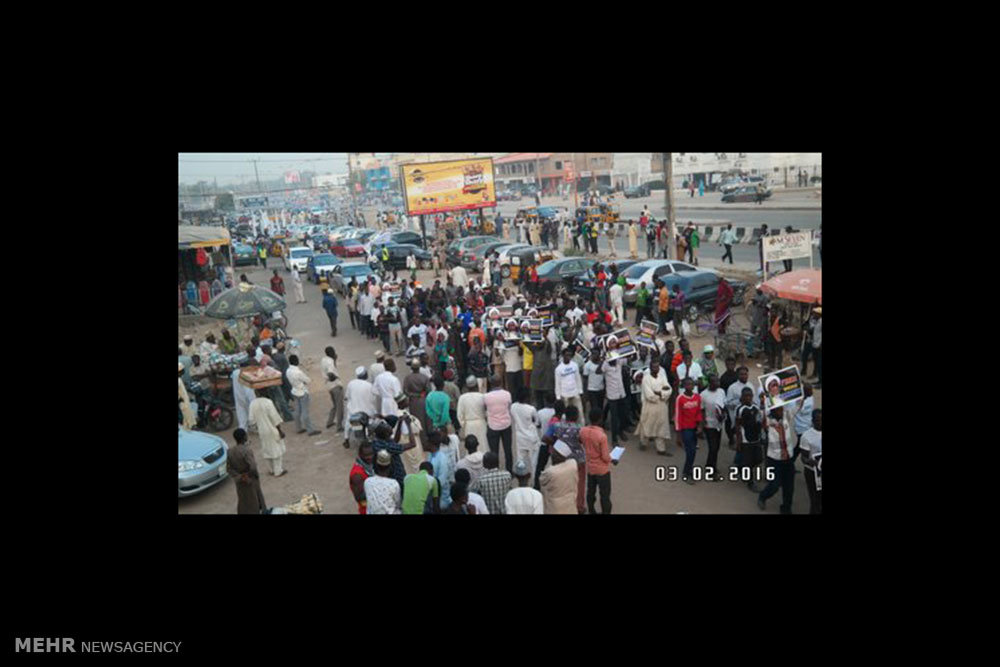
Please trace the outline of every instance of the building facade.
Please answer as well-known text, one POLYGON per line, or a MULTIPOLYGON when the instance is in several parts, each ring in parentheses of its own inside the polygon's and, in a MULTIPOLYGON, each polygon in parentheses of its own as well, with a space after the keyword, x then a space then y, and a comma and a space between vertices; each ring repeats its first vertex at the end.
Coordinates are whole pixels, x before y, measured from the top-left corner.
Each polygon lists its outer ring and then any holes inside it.
POLYGON ((494 160, 497 180, 499 190, 521 187, 527 185, 541 185, 542 195, 552 195, 564 193, 572 189, 574 183, 566 178, 576 179, 576 187, 580 190, 585 190, 595 183, 611 186, 614 161, 614 153, 510 153, 494 160))
MULTIPOLYGON (((706 189, 712 189, 729 175, 765 176, 770 187, 797 187, 797 175, 804 170, 809 178, 822 178, 822 153, 673 153, 673 184, 675 188, 682 188, 693 182, 697 186, 703 183, 706 189)), ((650 171, 655 180, 663 180, 663 153, 651 153, 650 171)))

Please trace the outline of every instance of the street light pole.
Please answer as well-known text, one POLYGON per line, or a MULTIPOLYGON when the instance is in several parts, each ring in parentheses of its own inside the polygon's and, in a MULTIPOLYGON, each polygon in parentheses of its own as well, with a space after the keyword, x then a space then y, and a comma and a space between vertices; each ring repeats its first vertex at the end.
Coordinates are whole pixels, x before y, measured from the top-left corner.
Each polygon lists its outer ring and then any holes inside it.
POLYGON ((675 233, 675 219, 674 200, 672 184, 672 153, 663 153, 663 167, 665 183, 666 204, 668 223, 668 258, 679 259, 675 256, 676 252, 675 233))

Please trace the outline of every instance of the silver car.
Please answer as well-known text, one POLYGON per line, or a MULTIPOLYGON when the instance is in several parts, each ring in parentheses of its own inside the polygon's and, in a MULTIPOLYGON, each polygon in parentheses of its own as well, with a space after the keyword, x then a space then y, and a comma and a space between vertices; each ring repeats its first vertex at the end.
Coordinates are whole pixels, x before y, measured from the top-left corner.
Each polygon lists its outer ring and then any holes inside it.
POLYGON ((178 466, 178 497, 191 496, 215 485, 227 477, 227 457, 228 447, 224 440, 214 435, 197 431, 188 431, 179 426, 178 466))
POLYGON ((347 294, 347 286, 353 278, 359 285, 368 280, 368 277, 376 274, 367 263, 355 263, 353 264, 338 264, 327 274, 330 287, 343 296, 347 294))
POLYGON ((692 271, 699 270, 699 268, 678 260, 651 259, 632 265, 622 273, 626 280, 624 296, 625 303, 634 304, 636 300, 636 293, 640 284, 644 282, 652 296, 654 290, 653 280, 657 278, 682 271, 692 271))

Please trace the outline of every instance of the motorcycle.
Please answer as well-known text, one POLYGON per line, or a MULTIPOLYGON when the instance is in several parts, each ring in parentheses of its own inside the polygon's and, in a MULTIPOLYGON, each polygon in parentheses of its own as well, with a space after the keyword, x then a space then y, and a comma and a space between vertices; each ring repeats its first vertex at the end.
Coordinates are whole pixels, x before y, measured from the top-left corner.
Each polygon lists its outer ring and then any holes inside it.
POLYGON ((197 403, 196 427, 200 429, 206 428, 213 433, 227 430, 232 427, 234 419, 232 410, 208 390, 204 389, 199 383, 190 383, 187 388, 190 398, 197 403))
POLYGON ((366 413, 361 412, 349 415, 349 429, 347 438, 344 444, 345 448, 353 447, 358 449, 362 443, 368 441, 368 431, 369 417, 366 413))

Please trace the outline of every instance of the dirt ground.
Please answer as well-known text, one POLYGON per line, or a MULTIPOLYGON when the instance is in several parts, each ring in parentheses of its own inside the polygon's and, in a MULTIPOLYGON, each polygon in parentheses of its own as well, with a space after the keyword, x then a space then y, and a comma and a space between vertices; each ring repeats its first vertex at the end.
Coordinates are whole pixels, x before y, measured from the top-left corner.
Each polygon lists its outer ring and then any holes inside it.
MULTIPOLYGON (((338 366, 350 378, 358 365, 368 366, 374 362, 374 350, 383 348, 380 342, 367 340, 351 327, 345 304, 341 301, 338 335, 331 338, 326 316, 320 305, 322 296, 317 285, 305 283, 306 304, 290 303, 286 314, 289 320, 288 333, 302 343, 303 368, 312 378, 312 422, 324 432, 313 438, 296 434, 293 421, 285 428, 287 451, 283 462, 289 473, 277 479, 268 473, 254 435, 251 439, 255 446, 264 497, 269 506, 280 506, 297 501, 305 494, 315 492, 323 503, 323 514, 357 514, 357 507, 349 488, 348 474, 357 453, 342 446, 343 438, 324 428, 331 401, 320 377, 319 362, 326 345, 334 345, 340 358, 338 366)), ((739 482, 699 482, 692 486, 680 481, 656 481, 656 466, 675 466, 679 473, 684 461, 683 449, 674 441, 668 445, 673 457, 658 456, 653 448, 640 452, 635 436, 624 443, 626 451, 620 464, 612 468, 612 491, 613 513, 650 514, 698 513, 749 514, 778 513, 781 491, 769 500, 765 512, 758 509, 755 495, 739 482)), ((233 514, 236 509, 236 495, 233 481, 226 480, 196 496, 178 499, 178 512, 182 514, 233 514)), ((179 329, 179 342, 184 333, 193 332, 197 345, 208 330, 220 335, 222 323, 187 321, 179 329)), ((793 513, 806 514, 810 506, 803 474, 796 474, 793 513)), ((728 448, 723 434, 719 458, 720 469, 727 472, 735 452, 728 448)), ((272 271, 246 266, 247 275, 252 282, 265 284, 272 271)), ((689 339, 696 358, 711 336, 693 337, 689 339)), ((762 358, 748 360, 751 380, 762 372, 762 358)), ((707 443, 700 439, 695 465, 704 465, 707 455, 707 443)), ((417 272, 422 284, 433 284, 433 270, 417 272)), ((815 390, 815 407, 822 407, 822 390, 815 390)), ((232 430, 217 434, 233 445, 232 430)), ((746 328, 746 320, 735 323, 746 328)), ((786 365, 790 363, 787 352, 784 359, 786 365)), ((634 319, 634 310, 625 315, 634 319)), ((280 273, 289 282, 287 272, 280 273)), ((401 381, 405 373, 397 371, 401 381)))

